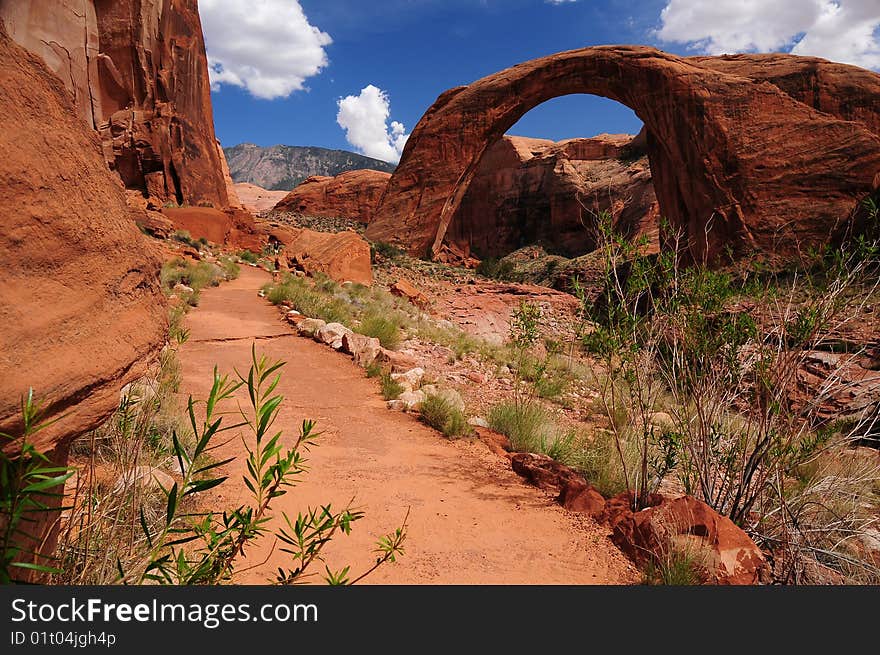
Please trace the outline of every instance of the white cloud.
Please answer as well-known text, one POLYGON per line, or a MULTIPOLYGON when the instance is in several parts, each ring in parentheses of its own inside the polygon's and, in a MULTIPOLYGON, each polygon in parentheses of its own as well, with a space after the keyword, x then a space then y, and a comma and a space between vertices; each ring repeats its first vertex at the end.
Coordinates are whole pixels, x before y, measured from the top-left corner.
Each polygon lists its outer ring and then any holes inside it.
POLYGON ((783 3, 763 0, 669 0, 661 15, 661 26, 656 34, 662 41, 684 43, 694 50, 711 54, 750 52, 790 51, 795 54, 816 56, 873 69, 880 69, 880 3, 876 0, 787 0, 783 3))
POLYGON ((390 101, 386 92, 373 85, 368 85, 362 89, 358 96, 351 95, 338 100, 337 122, 345 131, 347 141, 361 153, 374 158, 393 163, 398 163, 405 144, 409 136, 403 124, 393 121, 388 125, 390 114, 390 101))
POLYGON ((305 80, 319 73, 329 63, 324 48, 332 42, 332 37, 310 24, 298 0, 200 0, 199 7, 205 38, 212 89, 216 90, 224 83, 246 88, 256 98, 271 99, 289 96, 292 92, 303 89, 305 80))

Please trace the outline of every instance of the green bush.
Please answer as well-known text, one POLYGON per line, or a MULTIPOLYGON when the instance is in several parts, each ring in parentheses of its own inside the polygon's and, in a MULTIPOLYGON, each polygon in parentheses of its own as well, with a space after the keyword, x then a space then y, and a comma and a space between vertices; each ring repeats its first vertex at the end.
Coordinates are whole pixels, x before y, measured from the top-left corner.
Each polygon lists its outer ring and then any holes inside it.
POLYGON ((287 274, 280 284, 269 284, 263 287, 267 299, 273 304, 290 303, 293 308, 310 318, 317 318, 330 322, 337 322, 348 326, 354 322, 351 308, 345 300, 337 297, 327 295, 312 287, 305 279, 287 274))
POLYGON ((257 264, 259 260, 259 255, 249 250, 244 249, 236 253, 237 257, 242 261, 251 264, 257 264))
POLYGON ((406 251, 394 245, 384 242, 375 242, 370 245, 371 253, 371 260, 374 264, 377 260, 377 256, 387 259, 393 262, 400 260, 406 253, 406 251))
POLYGON ((508 260, 500 260, 496 258, 488 258, 481 261, 475 270, 476 273, 488 278, 501 281, 521 281, 522 276, 516 272, 516 268, 513 263, 508 260))
POLYGON ((362 320, 357 331, 366 336, 378 338, 382 347, 393 350, 398 347, 401 341, 401 333, 399 325, 396 323, 393 316, 384 315, 374 312, 369 312, 362 320))
POLYGON ((391 377, 391 373, 387 371, 380 372, 380 380, 382 395, 385 400, 393 400, 398 398, 404 391, 404 387, 398 382, 391 377))
POLYGON ((446 398, 438 394, 428 394, 420 407, 420 417, 425 423, 449 437, 461 436, 467 433, 469 429, 465 415, 446 398))

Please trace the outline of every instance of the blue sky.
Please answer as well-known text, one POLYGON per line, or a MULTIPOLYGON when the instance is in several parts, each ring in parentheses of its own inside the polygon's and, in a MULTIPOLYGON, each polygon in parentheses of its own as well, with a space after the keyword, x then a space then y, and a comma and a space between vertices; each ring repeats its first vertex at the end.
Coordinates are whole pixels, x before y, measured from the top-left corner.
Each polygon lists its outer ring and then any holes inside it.
MULTIPOLYGON (((752 0, 549 0, 264 0, 200 0, 214 85, 213 97, 216 133, 225 146, 240 143, 310 145, 355 150, 392 160, 419 119, 441 92, 526 60, 564 50, 602 44, 647 44, 679 54, 787 50, 851 61, 872 68, 880 68, 880 3, 876 0, 787 0, 790 11, 752 0), (837 42, 848 40, 847 50, 837 42), (353 96, 340 107, 339 100, 353 96)), ((636 132, 642 124, 629 109, 607 99, 579 95, 551 100, 528 113, 510 133, 557 140, 606 132, 636 132)))

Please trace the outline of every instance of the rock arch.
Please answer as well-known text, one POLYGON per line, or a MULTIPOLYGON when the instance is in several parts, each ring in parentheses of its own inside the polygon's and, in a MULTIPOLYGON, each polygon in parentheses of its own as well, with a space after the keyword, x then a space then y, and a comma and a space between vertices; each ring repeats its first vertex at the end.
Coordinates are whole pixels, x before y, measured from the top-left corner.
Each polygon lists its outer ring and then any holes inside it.
POLYGON ((584 92, 611 98, 631 108, 645 124, 648 152, 662 215, 686 234, 689 253, 697 261, 712 259, 728 247, 788 257, 802 247, 828 241, 829 233, 850 219, 860 199, 878 188, 880 169, 880 75, 855 67, 790 55, 749 55, 682 58, 647 47, 605 46, 569 51, 524 63, 442 94, 415 127, 367 232, 369 239, 403 244, 414 256, 436 255, 442 247, 447 229, 487 147, 496 141, 529 110, 554 97, 584 92))

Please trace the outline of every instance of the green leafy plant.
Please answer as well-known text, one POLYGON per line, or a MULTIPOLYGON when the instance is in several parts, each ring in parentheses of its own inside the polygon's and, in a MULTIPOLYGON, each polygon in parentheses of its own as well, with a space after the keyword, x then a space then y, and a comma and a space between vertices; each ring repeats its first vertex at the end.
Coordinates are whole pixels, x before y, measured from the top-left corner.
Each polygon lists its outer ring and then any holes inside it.
POLYGON ((447 398, 440 394, 428 394, 420 406, 420 417, 427 424, 449 437, 461 436, 468 432, 467 420, 463 412, 447 398))
MULTIPOLYGON (((174 453, 182 474, 182 481, 165 490, 167 497, 166 509, 158 524, 151 526, 143 513, 140 522, 149 549, 140 566, 128 571, 119 568, 120 581, 133 583, 182 584, 214 584, 232 579, 236 571, 236 563, 254 542, 270 533, 268 525, 272 517, 271 503, 294 487, 307 469, 304 455, 317 439, 314 422, 304 421, 292 448, 283 448, 281 441, 283 432, 274 428, 283 397, 275 393, 280 380, 279 370, 285 363, 257 356, 253 348, 250 369, 233 380, 215 371, 213 385, 204 406, 204 421, 196 418, 196 402, 189 398, 188 413, 192 429, 197 436, 190 448, 174 437, 174 453), (217 446, 215 439, 222 433, 246 427, 252 438, 243 440, 247 469, 243 482, 251 494, 250 502, 220 515, 187 513, 183 509, 190 497, 221 485, 227 478, 215 476, 216 471, 232 460, 211 461, 207 457, 217 446), (229 424, 219 406, 232 398, 240 388, 246 388, 249 405, 247 410, 241 410, 238 422, 229 424)), ((301 513, 294 519, 282 512, 281 518, 286 526, 276 533, 291 561, 287 567, 280 567, 275 578, 277 584, 300 583, 312 575, 311 565, 323 561, 323 549, 337 533, 348 534, 363 514, 349 505, 338 511, 327 505, 301 513)), ((382 539, 377 546, 381 554, 376 563, 367 573, 402 554, 406 522, 402 526, 382 539)), ((338 571, 325 570, 325 581, 334 584, 349 583, 348 567, 338 571)))
POLYGON ((39 553, 40 535, 33 532, 47 513, 60 511, 64 482, 74 474, 72 468, 53 466, 48 457, 33 445, 32 438, 56 421, 41 421, 42 409, 30 390, 21 402, 21 432, 15 435, 0 433, 3 447, 0 451, 0 522, 2 553, 0 557, 0 584, 33 579, 33 577, 57 572, 57 568, 49 565, 50 560, 39 553))
POLYGON ((391 373, 383 370, 379 375, 382 395, 385 400, 393 400, 399 397, 403 393, 405 389, 397 380, 393 379, 391 373))

